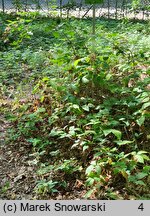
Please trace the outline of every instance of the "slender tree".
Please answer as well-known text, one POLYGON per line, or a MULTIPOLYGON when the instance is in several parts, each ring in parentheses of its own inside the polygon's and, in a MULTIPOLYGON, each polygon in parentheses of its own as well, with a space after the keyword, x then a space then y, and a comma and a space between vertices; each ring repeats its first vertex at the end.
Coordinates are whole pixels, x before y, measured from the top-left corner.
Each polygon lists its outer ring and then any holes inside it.
POLYGON ((4 0, 2 0, 2 6, 3 14, 5 11, 5 7, 4 0))
POLYGON ((108 18, 110 18, 110 0, 108 0, 108 18))
POLYGON ((95 35, 96 23, 96 14, 95 5, 98 4, 103 3, 103 0, 85 0, 86 5, 87 4, 89 4, 93 5, 92 9, 93 7, 93 24, 92 31, 93 35, 95 35))
POLYGON ((116 0, 115 5, 115 19, 117 19, 118 9, 118 0, 116 0))

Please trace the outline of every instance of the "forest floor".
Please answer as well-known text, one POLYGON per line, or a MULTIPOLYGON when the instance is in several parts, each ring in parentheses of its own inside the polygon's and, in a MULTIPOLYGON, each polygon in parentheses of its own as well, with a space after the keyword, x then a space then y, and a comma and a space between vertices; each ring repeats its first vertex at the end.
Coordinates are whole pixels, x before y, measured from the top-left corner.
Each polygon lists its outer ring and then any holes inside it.
MULTIPOLYGON (((32 151, 32 147, 30 145, 29 147, 27 143, 22 142, 14 144, 15 143, 5 143, 5 139, 7 139, 5 135, 7 130, 12 126, 4 120, 6 119, 1 118, 1 122, 0 131, 3 134, 0 139, 0 187, 1 191, 0 200, 8 199, 9 200, 38 199, 43 199, 41 198, 48 199, 63 200, 70 199, 68 200, 75 199, 82 199, 86 192, 87 191, 77 186, 78 187, 70 189, 70 191, 66 191, 63 193, 58 194, 53 196, 52 195, 48 196, 41 196, 37 195, 34 190, 35 189, 38 178, 36 175, 36 171, 40 168, 32 164, 32 156, 29 156, 32 151)), ((79 181, 78 184, 80 183, 79 181)))
POLYGON ((149 119, 150 96, 149 87, 149 23, 140 21, 96 19, 96 36, 94 41, 91 35, 92 23, 91 19, 80 20, 73 18, 69 20, 64 19, 44 17, 37 13, 19 13, 5 15, 1 14, 0 19, 0 44, 0 134, 0 199, 85 199, 85 195, 89 192, 87 198, 92 199, 145 199, 149 198, 148 189, 150 183, 149 174, 149 144, 150 140, 149 119))
POLYGON ((27 168, 26 164, 26 160, 29 159, 26 155, 27 150, 23 152, 24 147, 19 146, 15 145, 8 144, 0 147, 1 154, 0 157, 1 162, 0 169, 1 169, 0 174, 2 191, 1 195, 1 199, 26 199, 30 199, 32 195, 31 196, 27 194, 31 194, 31 190, 33 183, 32 179, 33 179, 32 175, 33 171, 33 167, 28 166, 27 168))
POLYGON ((9 142, 7 143, 6 138, 7 140, 6 133, 6 132, 11 126, 2 116, 1 121, 1 128, 0 128, 2 135, 0 141, 1 142, 0 147, 0 187, 2 191, 1 194, 1 199, 31 199, 32 196, 33 198, 32 190, 35 184, 34 167, 26 164, 31 158, 27 156, 30 151, 29 147, 24 143, 16 143, 16 144, 9 142))
MULTIPOLYGON (((81 186, 76 185, 76 188, 70 188, 70 191, 66 191, 62 193, 59 193, 55 195, 40 196, 35 193, 35 188, 37 183, 38 177, 36 174, 39 167, 33 163, 34 158, 31 153, 32 153, 32 146, 27 143, 23 141, 14 143, 8 141, 8 133, 9 129, 13 127, 5 118, 2 114, 0 117, 0 192, 1 190, 0 196, 0 200, 8 199, 9 200, 38 199, 48 199, 63 200, 70 199, 68 200, 75 199, 82 199, 86 192, 81 186)), ((7 99, 0 103, 0 107, 6 106, 7 102, 9 104, 13 102, 7 99)), ((8 104, 8 111, 10 107, 8 104)), ((78 185, 81 183, 77 182, 78 185)))

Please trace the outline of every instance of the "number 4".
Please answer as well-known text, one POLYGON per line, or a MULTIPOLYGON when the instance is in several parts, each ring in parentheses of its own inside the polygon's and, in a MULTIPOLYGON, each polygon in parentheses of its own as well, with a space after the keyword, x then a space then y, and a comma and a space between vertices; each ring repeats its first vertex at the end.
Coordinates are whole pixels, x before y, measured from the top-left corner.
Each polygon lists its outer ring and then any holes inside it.
POLYGON ((141 203, 138 208, 139 210, 143 211, 144 209, 143 203, 141 203))

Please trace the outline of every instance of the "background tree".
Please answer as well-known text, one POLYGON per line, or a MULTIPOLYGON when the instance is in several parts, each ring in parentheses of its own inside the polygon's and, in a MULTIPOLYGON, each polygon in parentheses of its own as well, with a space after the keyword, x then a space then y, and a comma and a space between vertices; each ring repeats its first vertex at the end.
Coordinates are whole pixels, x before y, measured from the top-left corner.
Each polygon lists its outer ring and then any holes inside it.
POLYGON ((93 25, 92 32, 94 36, 95 32, 95 25, 96 17, 95 19, 96 15, 96 9, 95 11, 96 6, 95 8, 96 4, 100 4, 103 3, 103 0, 85 0, 85 3, 88 4, 92 4, 93 6, 93 25))

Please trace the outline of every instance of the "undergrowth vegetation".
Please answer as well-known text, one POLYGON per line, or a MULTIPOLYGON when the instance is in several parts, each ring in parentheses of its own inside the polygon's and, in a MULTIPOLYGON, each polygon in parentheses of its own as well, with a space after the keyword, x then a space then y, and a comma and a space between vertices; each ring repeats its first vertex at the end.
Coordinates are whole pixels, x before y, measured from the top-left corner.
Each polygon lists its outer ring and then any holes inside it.
POLYGON ((34 190, 40 197, 57 196, 57 194, 75 190, 83 191, 84 198, 95 199, 140 199, 149 199, 148 189, 150 185, 149 147, 150 141, 150 40, 150 26, 148 22, 122 20, 118 21, 101 19, 96 19, 96 34, 91 36, 92 19, 81 19, 72 18, 68 20, 43 16, 36 13, 19 13, 14 15, 8 14, 0 15, 0 68, 1 110, 8 122, 12 122, 8 132, 9 137, 6 144, 23 142, 31 147, 32 163, 38 166, 36 186, 34 190))

